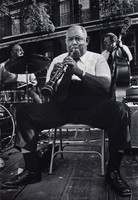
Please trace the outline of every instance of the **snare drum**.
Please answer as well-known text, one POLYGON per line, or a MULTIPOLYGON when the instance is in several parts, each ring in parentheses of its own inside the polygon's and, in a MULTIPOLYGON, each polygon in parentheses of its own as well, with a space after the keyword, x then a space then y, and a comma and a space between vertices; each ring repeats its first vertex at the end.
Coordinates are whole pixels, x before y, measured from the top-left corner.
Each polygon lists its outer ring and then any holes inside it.
POLYGON ((5 91, 0 91, 0 103, 3 104, 11 104, 16 103, 14 104, 19 103, 23 103, 27 102, 27 98, 24 90, 9 90, 5 91))

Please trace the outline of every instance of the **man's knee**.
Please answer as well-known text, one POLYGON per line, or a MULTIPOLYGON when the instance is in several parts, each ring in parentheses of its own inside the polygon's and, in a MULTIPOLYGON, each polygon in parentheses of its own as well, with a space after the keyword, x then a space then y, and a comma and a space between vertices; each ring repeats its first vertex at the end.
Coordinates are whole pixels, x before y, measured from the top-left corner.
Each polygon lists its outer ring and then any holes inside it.
POLYGON ((130 108, 125 104, 121 102, 117 102, 118 113, 119 112, 121 113, 119 114, 126 115, 128 116, 130 113, 130 108))
POLYGON ((26 117, 26 107, 25 106, 21 106, 17 108, 16 111, 16 119, 19 120, 24 118, 25 115, 26 117))

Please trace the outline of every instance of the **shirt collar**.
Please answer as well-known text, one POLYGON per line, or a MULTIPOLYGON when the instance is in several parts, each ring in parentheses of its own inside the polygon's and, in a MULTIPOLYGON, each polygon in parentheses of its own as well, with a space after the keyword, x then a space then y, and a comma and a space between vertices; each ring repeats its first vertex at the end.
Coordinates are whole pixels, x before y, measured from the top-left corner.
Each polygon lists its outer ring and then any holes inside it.
POLYGON ((81 62, 84 63, 85 63, 87 51, 86 51, 84 55, 80 57, 81 62))

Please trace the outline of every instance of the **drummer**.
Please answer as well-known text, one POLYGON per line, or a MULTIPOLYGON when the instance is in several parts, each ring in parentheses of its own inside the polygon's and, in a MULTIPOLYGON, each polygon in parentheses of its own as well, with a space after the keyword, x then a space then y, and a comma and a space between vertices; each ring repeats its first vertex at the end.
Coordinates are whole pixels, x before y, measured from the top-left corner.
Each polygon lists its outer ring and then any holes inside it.
MULTIPOLYGON (((15 90, 19 89, 22 90, 26 90, 26 86, 27 82, 26 78, 26 74, 16 74, 8 72, 5 68, 6 63, 10 61, 14 61, 17 57, 20 57, 24 55, 24 53, 23 49, 18 43, 14 44, 9 47, 10 53, 10 57, 7 61, 0 64, 0 89, 3 90, 15 90)), ((30 73, 32 74, 28 74, 28 96, 32 98, 34 103, 42 103, 42 101, 38 94, 36 93, 36 89, 37 81, 35 75, 36 74, 30 73)))

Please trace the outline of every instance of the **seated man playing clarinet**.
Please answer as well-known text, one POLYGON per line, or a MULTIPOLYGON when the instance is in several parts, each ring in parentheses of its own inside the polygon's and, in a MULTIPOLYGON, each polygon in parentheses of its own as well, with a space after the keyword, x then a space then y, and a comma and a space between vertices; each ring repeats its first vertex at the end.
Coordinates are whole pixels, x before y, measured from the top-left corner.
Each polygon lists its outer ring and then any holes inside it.
POLYGON ((129 116, 129 108, 121 102, 116 102, 109 99, 108 94, 111 82, 111 76, 109 67, 105 59, 102 55, 93 52, 87 51, 87 47, 89 40, 87 33, 84 27, 77 25, 73 25, 67 30, 66 37, 66 42, 67 52, 60 55, 54 59, 49 68, 47 75, 47 82, 45 86, 42 90, 43 95, 48 95, 49 101, 41 104, 33 105, 33 104, 20 107, 17 111, 17 132, 15 138, 15 147, 19 149, 23 154, 25 165, 24 171, 9 181, 2 184, 3 187, 9 188, 18 187, 27 184, 37 182, 41 180, 41 174, 39 158, 36 151, 37 147, 38 137, 39 130, 48 129, 61 126, 67 123, 85 124, 107 130, 109 139, 109 158, 106 175, 106 180, 114 189, 118 193, 124 196, 131 195, 131 190, 128 184, 122 179, 120 172, 120 164, 126 149, 130 148, 130 142, 128 138, 129 116))

